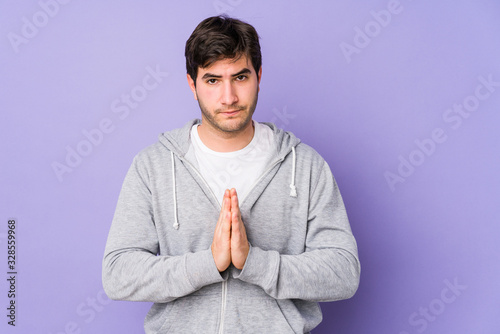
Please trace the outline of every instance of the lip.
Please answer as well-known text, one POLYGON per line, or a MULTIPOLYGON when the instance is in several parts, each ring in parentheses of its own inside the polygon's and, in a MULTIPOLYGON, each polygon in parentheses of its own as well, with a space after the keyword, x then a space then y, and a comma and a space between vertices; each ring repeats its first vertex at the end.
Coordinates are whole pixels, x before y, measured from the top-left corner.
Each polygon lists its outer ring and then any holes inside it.
POLYGON ((221 113, 227 116, 233 116, 239 113, 241 111, 239 110, 231 110, 222 112, 221 113))

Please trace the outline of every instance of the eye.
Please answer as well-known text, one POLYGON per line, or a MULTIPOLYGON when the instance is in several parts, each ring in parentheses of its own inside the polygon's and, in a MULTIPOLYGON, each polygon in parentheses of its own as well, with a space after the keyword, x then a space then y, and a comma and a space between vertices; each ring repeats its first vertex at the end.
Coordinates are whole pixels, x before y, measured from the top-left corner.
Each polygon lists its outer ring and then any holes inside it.
POLYGON ((217 79, 211 78, 213 79, 208 79, 206 82, 211 85, 215 84, 217 83, 217 79))
POLYGON ((236 81, 243 81, 247 79, 247 76, 245 75, 240 75, 236 77, 236 81))

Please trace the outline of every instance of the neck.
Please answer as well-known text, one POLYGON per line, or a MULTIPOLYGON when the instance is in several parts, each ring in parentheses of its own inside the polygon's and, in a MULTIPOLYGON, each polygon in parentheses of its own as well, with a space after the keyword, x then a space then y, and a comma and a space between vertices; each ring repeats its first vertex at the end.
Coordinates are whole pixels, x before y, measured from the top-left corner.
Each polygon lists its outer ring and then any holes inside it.
POLYGON ((254 128, 253 123, 251 120, 246 127, 236 132, 226 132, 211 128, 203 122, 198 127, 198 133, 200 138, 204 145, 205 145, 212 150, 218 152, 233 152, 244 148, 250 143, 254 135, 254 128))

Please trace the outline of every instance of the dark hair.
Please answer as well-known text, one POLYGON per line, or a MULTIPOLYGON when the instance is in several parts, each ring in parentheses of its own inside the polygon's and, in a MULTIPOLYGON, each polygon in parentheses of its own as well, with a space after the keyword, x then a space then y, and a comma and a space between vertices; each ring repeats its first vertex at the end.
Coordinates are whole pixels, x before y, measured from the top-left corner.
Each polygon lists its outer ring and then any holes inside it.
POLYGON ((198 67, 205 68, 222 59, 227 59, 238 58, 245 55, 249 57, 257 74, 261 67, 261 54, 259 41, 259 37, 254 27, 249 24, 233 18, 224 15, 218 16, 210 17, 202 21, 195 29, 189 38, 186 43, 185 50, 186 64, 187 72, 196 83, 198 71, 198 67))

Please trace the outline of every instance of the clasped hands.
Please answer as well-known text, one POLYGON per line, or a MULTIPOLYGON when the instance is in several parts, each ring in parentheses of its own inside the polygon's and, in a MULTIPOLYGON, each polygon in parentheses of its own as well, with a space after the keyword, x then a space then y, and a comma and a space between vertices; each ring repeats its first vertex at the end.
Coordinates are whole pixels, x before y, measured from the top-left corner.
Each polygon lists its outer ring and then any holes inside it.
POLYGON ((234 188, 230 190, 226 189, 222 202, 222 206, 215 230, 211 249, 214 260, 218 270, 222 272, 228 268, 231 263, 238 269, 242 270, 249 252, 249 244, 247 238, 245 227, 242 220, 236 191, 234 188))

